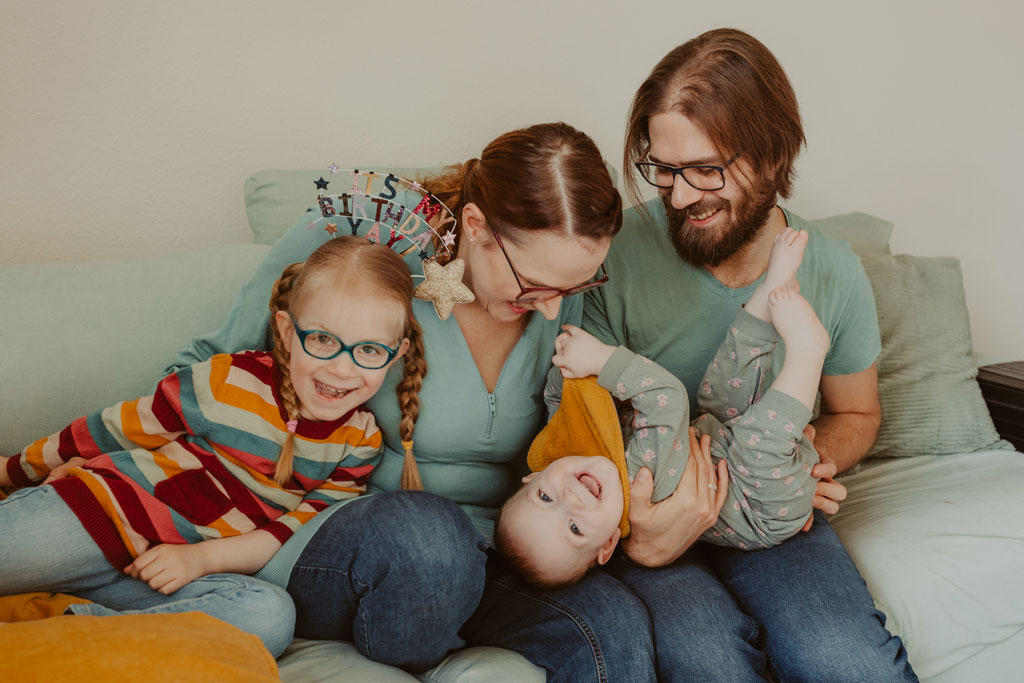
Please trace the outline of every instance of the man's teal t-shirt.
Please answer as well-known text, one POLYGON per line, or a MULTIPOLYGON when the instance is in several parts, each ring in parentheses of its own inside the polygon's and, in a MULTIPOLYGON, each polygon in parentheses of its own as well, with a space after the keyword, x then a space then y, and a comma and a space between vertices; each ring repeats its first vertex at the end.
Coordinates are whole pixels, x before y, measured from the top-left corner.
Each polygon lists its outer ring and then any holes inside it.
MULTIPOLYGON (((697 268, 680 258, 669 240, 664 208, 658 198, 645 204, 649 215, 635 207, 625 212, 622 230, 614 239, 605 265, 610 278, 605 285, 586 294, 582 327, 607 343, 622 345, 657 362, 678 377, 686 387, 692 407, 696 404, 696 389, 740 306, 747 301, 764 276, 743 288, 729 289, 703 268, 697 268)), ((824 365, 823 375, 853 374, 869 368, 878 356, 881 345, 873 292, 860 261, 846 242, 827 236, 800 217, 783 209, 789 227, 810 232, 804 259, 797 273, 802 295, 809 300, 832 339, 824 365)), ((780 340, 769 381, 775 378, 785 357, 784 345, 780 340)))

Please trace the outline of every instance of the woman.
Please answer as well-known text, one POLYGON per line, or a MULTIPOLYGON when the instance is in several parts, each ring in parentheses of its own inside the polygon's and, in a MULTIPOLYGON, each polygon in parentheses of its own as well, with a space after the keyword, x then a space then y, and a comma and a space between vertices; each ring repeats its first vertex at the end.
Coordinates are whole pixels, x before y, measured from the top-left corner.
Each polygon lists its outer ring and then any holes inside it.
MULTIPOLYGON (((385 452, 368 489, 381 493, 326 511, 302 528, 259 575, 287 588, 297 604, 297 637, 351 640, 366 657, 415 671, 428 669, 461 645, 496 645, 514 649, 563 680, 654 680, 649 618, 640 601, 616 580, 600 571, 570 589, 544 592, 524 588, 486 551, 496 511, 509 493, 530 442, 546 419, 542 392, 556 337, 564 323, 580 324, 583 297, 563 297, 602 284, 602 262, 622 219, 621 201, 593 140, 564 123, 536 125, 499 136, 477 158, 422 181, 422 187, 452 210, 457 220, 454 249, 465 264, 464 280, 476 301, 456 305, 452 317, 442 321, 428 302, 414 300, 414 313, 423 327, 428 371, 420 392, 421 406, 415 433, 416 462, 426 492, 398 491, 404 453, 397 430, 401 415, 387 386, 368 404, 384 434, 385 452)), ((331 235, 308 227, 308 213, 273 247, 253 280, 244 288, 223 330, 194 342, 175 362, 188 365, 218 352, 266 347, 267 292, 285 264, 302 260, 331 235)), ((417 273, 418 256, 406 260, 417 273)), ((404 202, 412 211, 417 195, 404 202)))

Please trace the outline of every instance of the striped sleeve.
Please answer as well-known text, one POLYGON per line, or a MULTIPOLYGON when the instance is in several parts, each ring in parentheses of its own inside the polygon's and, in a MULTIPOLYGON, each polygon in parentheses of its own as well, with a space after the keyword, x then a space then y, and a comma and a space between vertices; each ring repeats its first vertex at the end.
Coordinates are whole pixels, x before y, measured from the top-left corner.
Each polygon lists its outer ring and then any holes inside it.
POLYGON ((27 486, 41 483, 53 469, 73 457, 94 458, 104 454, 137 448, 152 450, 172 441, 188 429, 182 414, 180 388, 183 374, 190 374, 191 368, 161 379, 154 394, 131 401, 126 401, 77 419, 61 431, 32 443, 19 454, 11 457, 7 464, 7 470, 14 486, 27 486))

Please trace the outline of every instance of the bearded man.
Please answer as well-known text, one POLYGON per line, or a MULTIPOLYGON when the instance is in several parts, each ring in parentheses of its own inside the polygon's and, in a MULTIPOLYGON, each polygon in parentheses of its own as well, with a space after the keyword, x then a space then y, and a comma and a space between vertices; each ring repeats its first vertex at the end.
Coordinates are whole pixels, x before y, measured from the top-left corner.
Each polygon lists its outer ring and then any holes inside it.
MULTIPOLYGON (((748 552, 694 541, 717 517, 715 479, 651 505, 651 476, 638 476, 632 490, 630 517, 636 531, 622 545, 628 557, 611 562, 607 569, 641 598, 652 619, 658 680, 745 681, 772 675, 784 681, 916 681, 901 642, 884 628, 884 616, 876 610, 861 576, 822 512, 835 512, 847 491, 831 478, 866 457, 881 420, 875 361, 881 346, 873 296, 862 266, 847 244, 828 237, 777 202, 791 194, 796 156, 805 141, 794 91, 778 60, 763 44, 740 30, 712 30, 674 49, 658 63, 636 94, 630 111, 624 158, 627 190, 639 202, 638 181, 657 187, 658 198, 628 210, 606 261, 609 283, 587 294, 583 327, 607 343, 623 345, 661 364, 684 381, 693 407, 697 385, 737 312, 764 277, 774 237, 787 226, 809 232, 809 243, 796 278, 833 340, 820 380, 820 415, 807 434, 822 459, 812 472, 819 481, 814 497, 816 511, 801 534, 773 549, 748 552)), ((766 386, 774 379, 785 354, 777 353, 766 386)))

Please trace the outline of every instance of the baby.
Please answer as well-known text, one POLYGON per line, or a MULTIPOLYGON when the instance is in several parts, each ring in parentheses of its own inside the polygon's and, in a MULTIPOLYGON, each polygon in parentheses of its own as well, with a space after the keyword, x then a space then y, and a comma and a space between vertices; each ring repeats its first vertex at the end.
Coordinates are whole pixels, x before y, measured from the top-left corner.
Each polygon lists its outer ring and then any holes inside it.
MULTIPOLYGON (((710 435, 713 461, 727 460, 730 475, 726 500, 715 524, 701 539, 746 550, 774 546, 798 532, 810 516, 815 482, 810 473, 819 456, 801 434, 811 416, 830 338, 809 303, 800 294, 796 276, 809 235, 788 228, 775 238, 765 277, 739 313, 706 372, 698 392, 699 416, 691 423, 698 435, 710 435), (763 391, 780 335, 786 346, 784 364, 768 391, 763 391)), ((504 504, 496 524, 495 537, 499 552, 530 584, 550 587, 568 585, 580 579, 593 565, 608 562, 620 538, 628 534, 628 484, 640 469, 648 466, 654 474, 653 502, 671 495, 682 475, 688 451, 683 444, 689 419, 687 393, 677 378, 651 361, 624 348, 608 346, 577 327, 565 326, 566 332, 558 336, 547 393, 561 402, 560 381, 597 375, 597 383, 621 401, 631 401, 633 412, 625 453, 583 456, 560 452, 543 454, 538 444, 550 439, 549 431, 566 428, 558 414, 608 397, 586 393, 592 389, 576 380, 565 384, 565 402, 530 450, 531 473, 523 478, 523 486, 504 504)))

